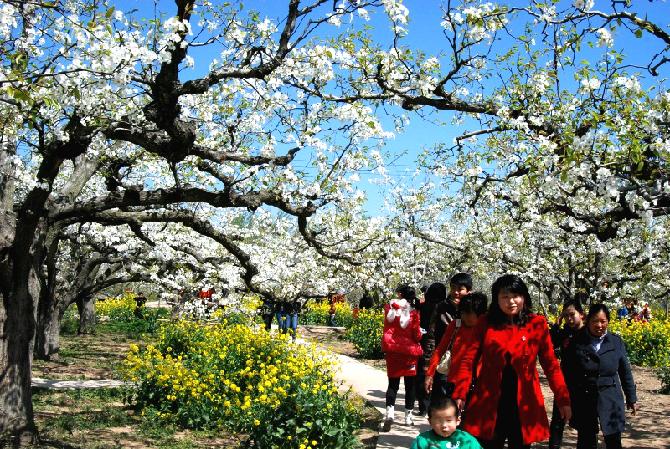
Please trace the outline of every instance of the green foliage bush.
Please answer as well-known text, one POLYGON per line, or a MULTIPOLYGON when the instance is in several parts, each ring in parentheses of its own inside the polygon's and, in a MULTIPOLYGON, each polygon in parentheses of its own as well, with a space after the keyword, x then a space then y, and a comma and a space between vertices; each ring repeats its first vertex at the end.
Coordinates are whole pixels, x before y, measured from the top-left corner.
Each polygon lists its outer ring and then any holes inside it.
MULTIPOLYGON (((324 325, 330 325, 330 311, 331 305, 327 302, 310 302, 304 307, 300 318, 301 324, 324 325)), ((350 304, 345 302, 343 303, 337 303, 335 307, 335 312, 334 325, 349 328, 352 324, 354 320, 353 315, 353 311, 350 304)))
POLYGON ((383 358, 383 353, 381 349, 381 342, 383 330, 383 312, 380 310, 361 310, 358 315, 358 318, 353 320, 351 325, 346 332, 346 338, 353 343, 356 349, 363 358, 374 359, 378 359, 383 358))
POLYGON ((630 362, 635 365, 653 367, 661 367, 670 365, 670 320, 658 319, 654 319, 649 322, 618 320, 611 320, 608 330, 621 336, 626 346, 630 362))
POLYGON ((670 394, 670 366, 664 366, 656 369, 656 374, 661 382, 661 386, 660 393, 665 394, 670 394))
POLYGON ((79 315, 77 311, 76 306, 73 304, 66 310, 61 320, 60 324, 60 328, 61 334, 68 335, 76 335, 78 331, 79 321, 79 315))

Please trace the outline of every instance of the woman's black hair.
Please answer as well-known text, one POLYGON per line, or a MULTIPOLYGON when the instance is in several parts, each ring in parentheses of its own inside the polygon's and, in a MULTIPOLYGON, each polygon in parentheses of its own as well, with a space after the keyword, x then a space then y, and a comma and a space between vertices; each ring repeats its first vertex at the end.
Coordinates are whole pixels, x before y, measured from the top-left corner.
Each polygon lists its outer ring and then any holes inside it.
POLYGON ((584 314, 584 310, 581 302, 579 299, 575 298, 576 299, 570 299, 564 302, 563 305, 562 310, 565 311, 568 307, 573 306, 577 312, 581 313, 579 314, 584 314))
POLYGON ((487 310, 487 302, 488 300, 486 294, 479 292, 472 292, 462 297, 458 306, 458 308, 461 314, 466 313, 474 313, 478 316, 486 314, 487 310))
POLYGON ((599 313, 600 311, 604 312, 608 322, 610 321, 610 313, 608 308, 605 304, 601 303, 597 303, 590 306, 588 313, 586 317, 586 323, 588 324, 592 317, 599 313))
POLYGON ((522 309, 514 320, 515 323, 521 324, 525 324, 532 313, 532 303, 527 286, 519 276, 512 274, 507 274, 498 278, 493 284, 491 288, 491 294, 492 300, 488 312, 488 322, 492 325, 501 325, 509 322, 509 318, 502 310, 499 305, 498 299, 500 292, 509 292, 518 294, 524 297, 524 303, 522 309))
POLYGON ((424 295, 426 301, 432 304, 437 304, 441 302, 446 300, 447 296, 447 289, 444 283, 436 282, 429 286, 424 295))
POLYGON ((402 298, 406 299, 408 302, 413 303, 416 299, 416 294, 415 289, 407 284, 399 284, 395 290, 395 292, 400 294, 402 298))

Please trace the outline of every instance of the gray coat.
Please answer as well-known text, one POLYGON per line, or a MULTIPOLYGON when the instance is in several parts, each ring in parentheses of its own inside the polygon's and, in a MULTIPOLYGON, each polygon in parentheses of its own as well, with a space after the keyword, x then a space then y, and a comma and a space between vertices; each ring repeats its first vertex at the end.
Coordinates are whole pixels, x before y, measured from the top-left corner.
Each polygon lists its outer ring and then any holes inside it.
POLYGON ((563 372, 571 395, 572 415, 570 425, 578 431, 598 433, 598 422, 605 436, 624 431, 626 403, 637 403, 636 389, 624 343, 618 335, 607 333, 597 354, 591 344, 591 336, 584 327, 573 339, 564 353, 562 364, 563 372))

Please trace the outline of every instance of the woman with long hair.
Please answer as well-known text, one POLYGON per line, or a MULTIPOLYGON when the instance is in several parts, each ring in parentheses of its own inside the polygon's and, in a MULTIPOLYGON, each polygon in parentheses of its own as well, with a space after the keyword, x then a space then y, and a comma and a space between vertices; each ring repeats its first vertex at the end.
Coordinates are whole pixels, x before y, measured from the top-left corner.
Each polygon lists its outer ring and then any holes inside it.
POLYGON ((492 287, 492 302, 487 315, 481 318, 475 329, 475 339, 457 366, 454 380, 456 384, 453 396, 462 407, 472 380, 473 365, 478 359, 481 364, 478 377, 466 408, 462 422, 463 429, 476 436, 484 448, 502 448, 507 440, 509 449, 529 448, 532 443, 547 440, 549 436, 549 426, 536 366, 539 359, 563 418, 569 420, 571 413, 569 394, 558 362, 554 354, 546 318, 532 313, 532 302, 526 285, 518 276, 509 274, 497 278, 492 287))

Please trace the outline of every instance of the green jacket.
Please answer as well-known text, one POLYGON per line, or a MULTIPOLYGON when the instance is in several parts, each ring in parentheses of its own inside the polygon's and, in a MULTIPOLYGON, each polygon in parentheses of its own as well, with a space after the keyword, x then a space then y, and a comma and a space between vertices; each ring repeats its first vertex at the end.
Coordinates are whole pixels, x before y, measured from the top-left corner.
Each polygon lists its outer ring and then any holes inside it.
POLYGON ((412 449, 482 449, 482 447, 474 436, 463 430, 458 429, 448 437, 442 437, 438 435, 432 430, 424 432, 417 436, 411 448, 412 449))

